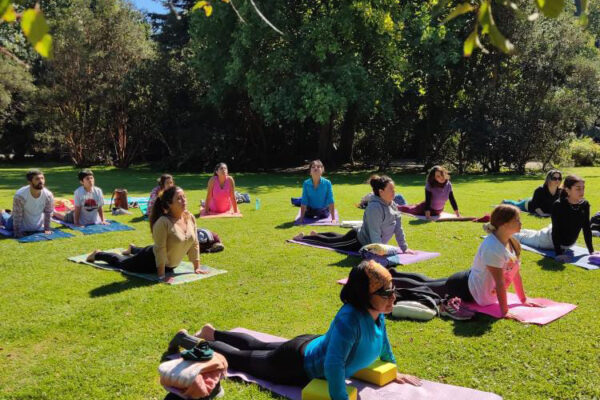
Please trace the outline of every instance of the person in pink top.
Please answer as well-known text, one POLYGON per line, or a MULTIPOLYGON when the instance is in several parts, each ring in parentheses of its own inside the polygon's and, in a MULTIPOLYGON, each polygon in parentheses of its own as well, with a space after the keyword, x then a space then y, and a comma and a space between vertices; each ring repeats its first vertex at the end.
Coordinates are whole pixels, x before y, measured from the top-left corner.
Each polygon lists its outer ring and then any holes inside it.
POLYGON ((446 168, 439 166, 435 166, 430 169, 427 178, 425 188, 425 201, 415 205, 403 205, 398 207, 399 211, 414 215, 424 215, 429 219, 433 216, 438 216, 443 212, 446 202, 449 200, 457 217, 461 217, 453 192, 449 174, 446 168))
POLYGON ((201 213, 208 214, 219 214, 229 212, 236 214, 239 213, 235 196, 235 186, 234 179, 228 175, 228 166, 224 163, 218 163, 214 171, 214 176, 209 179, 207 190, 207 194, 204 211, 201 208, 201 213))

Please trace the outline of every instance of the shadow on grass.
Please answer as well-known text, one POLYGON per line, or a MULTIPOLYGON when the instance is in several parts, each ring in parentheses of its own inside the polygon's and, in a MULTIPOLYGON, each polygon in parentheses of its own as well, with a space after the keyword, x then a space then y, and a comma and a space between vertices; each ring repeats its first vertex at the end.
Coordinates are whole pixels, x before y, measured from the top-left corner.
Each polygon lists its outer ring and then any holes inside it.
POLYGON ((128 222, 132 223, 136 223, 139 222, 148 221, 148 218, 145 216, 138 216, 133 218, 128 222))
POLYGON ((430 223, 433 221, 429 221, 417 219, 412 218, 408 217, 411 219, 407 222, 411 225, 421 225, 430 223))
POLYGON ((302 227, 302 225, 296 225, 295 226, 294 221, 289 221, 280 224, 275 227, 277 229, 288 229, 296 226, 298 227, 302 227))
MULTIPOLYGON (((333 263, 327 265, 331 266, 346 267, 347 267, 351 268, 359 264, 362 260, 360 257, 348 255, 344 255, 346 256, 345 258, 333 263)), ((342 255, 344 254, 338 253, 342 255)))
POLYGON ((454 321, 454 325, 453 329, 456 336, 467 337, 477 337, 482 336, 488 332, 491 328, 493 323, 495 323, 498 319, 486 315, 480 314, 476 314, 476 317, 468 321, 454 321))
POLYGON ((154 285, 159 283, 135 277, 124 275, 127 279, 124 281, 115 282, 101 286, 90 291, 90 297, 92 298, 103 297, 109 295, 116 294, 130 289, 154 285))
POLYGON ((541 259, 537 261, 537 264, 540 265, 543 270, 557 272, 565 270, 566 268, 565 264, 560 263, 554 259, 549 257, 542 257, 541 259))

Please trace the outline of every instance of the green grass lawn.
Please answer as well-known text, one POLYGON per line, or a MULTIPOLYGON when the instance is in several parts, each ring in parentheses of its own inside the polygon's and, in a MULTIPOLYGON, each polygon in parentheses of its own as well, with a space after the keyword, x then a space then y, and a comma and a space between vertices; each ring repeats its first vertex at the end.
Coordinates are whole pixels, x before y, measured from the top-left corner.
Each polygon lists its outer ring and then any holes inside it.
MULTIPOLYGON (((130 241, 143 246, 152 243, 147 222, 140 221, 138 209, 132 215, 115 218, 137 228, 133 231, 84 236, 75 231, 75 238, 22 245, 10 239, 0 240, 0 399, 162 399, 166 393, 159 383, 157 369, 160 358, 174 332, 183 327, 193 332, 207 321, 224 330, 240 326, 287 337, 305 333, 324 333, 341 304, 336 280, 345 277, 358 260, 330 252, 284 243, 301 230, 290 223, 298 210, 290 205, 291 196, 299 196, 305 175, 262 174, 238 174, 233 173, 239 190, 251 194, 252 203, 240 206, 245 218, 200 220, 197 225, 217 232, 225 243, 226 251, 201 257, 204 264, 229 271, 223 275, 179 286, 152 283, 66 261, 68 257, 101 248, 125 247, 130 241), (254 210, 254 198, 261 199, 261 209, 254 210)), ((529 295, 578 304, 578 309, 545 327, 530 326, 507 320, 496 321, 482 316, 468 322, 435 319, 425 323, 389 320, 387 329, 401 371, 427 379, 494 392, 509 399, 600 399, 600 331, 599 304, 600 271, 588 271, 569 265, 565 266, 524 251, 522 273, 525 289, 529 295)), ((442 252, 441 257, 402 268, 439 278, 469 267, 483 234, 481 223, 424 223, 404 217, 403 222, 410 248, 442 252)), ((544 178, 540 176, 490 175, 454 176, 454 191, 462 213, 479 217, 504 198, 515 199, 531 195, 544 178)), ((108 198, 114 187, 127 187, 131 196, 147 196, 159 174, 142 168, 122 171, 110 168, 95 168, 96 181, 108 198)), ((353 206, 369 190, 366 173, 328 174, 334 185, 336 203, 342 220, 361 220, 363 212, 353 206)), ((69 197, 78 185, 75 169, 63 166, 44 167, 47 184, 56 196, 69 197)), ((14 191, 25 184, 26 167, 0 166, 0 208, 11 208, 14 191)), ((204 197, 208 175, 176 174, 176 183, 185 189, 192 212, 196 213, 200 199, 204 197)), ((397 189, 410 203, 423 200, 424 174, 394 174, 397 189)), ((229 399, 270 399, 274 396, 254 386, 227 380, 224 386, 229 399)), ((600 209, 600 168, 570 169, 586 179, 587 195, 594 211, 600 209)), ((550 221, 523 215, 524 228, 541 228, 550 221)), ((342 229, 326 227, 320 231, 342 229)))

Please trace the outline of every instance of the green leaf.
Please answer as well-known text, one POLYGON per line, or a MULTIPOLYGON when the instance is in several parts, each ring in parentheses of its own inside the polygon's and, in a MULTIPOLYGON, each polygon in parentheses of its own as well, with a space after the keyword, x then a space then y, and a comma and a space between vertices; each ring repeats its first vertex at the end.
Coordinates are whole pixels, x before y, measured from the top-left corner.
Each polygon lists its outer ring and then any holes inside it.
POLYGON ((482 2, 479 8, 478 15, 478 19, 479 23, 482 28, 481 32, 483 36, 489 32, 489 28, 493 23, 491 11, 491 5, 488 0, 482 2))
POLYGON ((10 4, 10 0, 0 0, 0 16, 3 16, 7 10, 10 4))
POLYGON ((205 11, 206 16, 209 17, 212 13, 213 9, 211 4, 207 1, 199 1, 193 6, 191 10, 194 11, 201 8, 205 11))
POLYGON ((9 6, 6 10, 2 16, 2 19, 7 22, 13 22, 15 21, 17 16, 12 4, 9 4, 9 6))
POLYGON ((588 14, 584 13, 582 13, 578 20, 579 25, 583 27, 587 27, 589 23, 589 18, 588 14))
POLYGON ((477 27, 467 38, 464 43, 463 48, 463 53, 465 57, 470 57, 473 51, 476 46, 476 44, 478 36, 477 27))
POLYGON ((48 33, 49 29, 44 16, 42 12, 38 10, 32 9, 27 9, 23 14, 21 20, 21 27, 27 38, 34 47, 47 33, 48 33))
POLYGON ((41 56, 45 58, 52 59, 53 57, 53 45, 52 38, 50 34, 45 34, 40 41, 37 42, 34 48, 41 56))
POLYGON ((514 50, 514 46, 500 31, 494 23, 490 27, 490 41, 494 46, 498 48, 502 51, 507 54, 511 54, 514 50))
POLYGON ((565 7, 565 0, 536 0, 537 5, 540 10, 544 15, 548 17, 555 18, 559 16, 565 7))
POLYGON ((209 2, 207 1, 197 1, 199 2, 195 3, 191 10, 194 11, 200 8, 204 8, 205 6, 209 4, 209 2))
POLYGON ((475 8, 474 6, 468 3, 464 3, 457 5, 452 11, 443 21, 443 24, 457 17, 458 16, 468 13, 474 10, 475 8))
POLYGON ((47 58, 52 58, 52 38, 48 33, 49 29, 43 14, 39 9, 28 9, 22 14, 21 21, 21 27, 28 40, 39 54, 47 58))

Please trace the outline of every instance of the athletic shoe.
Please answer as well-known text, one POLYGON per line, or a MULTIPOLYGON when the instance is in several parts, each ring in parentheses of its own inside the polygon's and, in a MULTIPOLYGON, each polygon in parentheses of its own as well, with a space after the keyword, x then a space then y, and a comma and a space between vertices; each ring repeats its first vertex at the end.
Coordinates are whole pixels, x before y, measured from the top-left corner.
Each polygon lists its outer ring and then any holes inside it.
POLYGON ((215 253, 223 251, 225 248, 223 244, 221 243, 214 243, 207 251, 207 253, 215 253))
POLYGON ((132 213, 122 208, 115 208, 117 207, 113 208, 112 213, 114 215, 132 215, 132 213))
POLYGON ((468 320, 472 318, 476 314, 472 311, 468 310, 461 305, 461 298, 455 297, 448 299, 444 300, 440 306, 440 316, 444 316, 456 320, 468 320))

